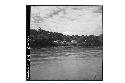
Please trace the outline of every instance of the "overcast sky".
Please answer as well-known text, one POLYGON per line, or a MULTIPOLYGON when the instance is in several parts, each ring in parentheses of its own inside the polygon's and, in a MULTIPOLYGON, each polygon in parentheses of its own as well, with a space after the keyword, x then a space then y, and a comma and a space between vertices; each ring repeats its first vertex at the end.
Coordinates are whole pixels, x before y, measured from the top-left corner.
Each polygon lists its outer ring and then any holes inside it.
POLYGON ((102 6, 31 6, 31 28, 34 29, 38 29, 36 28, 40 27, 45 30, 49 31, 62 33, 66 35, 100 35, 102 32, 102 6))

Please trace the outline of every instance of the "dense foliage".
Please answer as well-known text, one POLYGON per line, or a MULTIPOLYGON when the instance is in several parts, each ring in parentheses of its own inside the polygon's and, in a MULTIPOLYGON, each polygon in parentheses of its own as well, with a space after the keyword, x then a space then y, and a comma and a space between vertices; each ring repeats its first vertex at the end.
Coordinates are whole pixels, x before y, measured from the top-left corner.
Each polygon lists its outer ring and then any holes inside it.
POLYGON ((43 30, 44 29, 39 28, 38 30, 32 29, 30 29, 30 47, 34 48, 39 47, 55 46, 76 46, 91 47, 102 47, 103 43, 103 37, 102 33, 100 36, 91 35, 87 36, 86 34, 86 36, 82 35, 83 36, 74 35, 70 36, 68 35, 64 35, 60 33, 55 32, 51 32, 43 30))

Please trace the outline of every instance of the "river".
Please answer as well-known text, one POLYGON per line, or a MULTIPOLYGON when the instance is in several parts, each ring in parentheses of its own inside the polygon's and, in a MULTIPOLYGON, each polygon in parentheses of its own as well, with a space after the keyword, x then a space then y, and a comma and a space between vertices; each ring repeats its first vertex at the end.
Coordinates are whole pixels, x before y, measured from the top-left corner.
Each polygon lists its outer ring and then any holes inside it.
POLYGON ((102 56, 103 54, 102 49, 89 48, 75 47, 65 47, 61 46, 63 47, 56 47, 46 48, 36 49, 31 52, 30 57, 30 80, 102 80, 102 56))

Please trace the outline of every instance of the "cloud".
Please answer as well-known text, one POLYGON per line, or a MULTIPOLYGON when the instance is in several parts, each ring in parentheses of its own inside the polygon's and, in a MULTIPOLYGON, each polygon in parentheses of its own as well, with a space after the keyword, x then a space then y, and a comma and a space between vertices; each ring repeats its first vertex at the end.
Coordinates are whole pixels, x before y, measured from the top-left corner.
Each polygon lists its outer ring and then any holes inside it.
POLYGON ((34 5, 31 9, 31 28, 34 28, 41 27, 46 30, 57 32, 63 33, 66 32, 70 32, 70 34, 80 35, 85 34, 97 34, 95 35, 102 33, 102 6, 37 6, 39 7, 35 6, 34 8, 34 5))

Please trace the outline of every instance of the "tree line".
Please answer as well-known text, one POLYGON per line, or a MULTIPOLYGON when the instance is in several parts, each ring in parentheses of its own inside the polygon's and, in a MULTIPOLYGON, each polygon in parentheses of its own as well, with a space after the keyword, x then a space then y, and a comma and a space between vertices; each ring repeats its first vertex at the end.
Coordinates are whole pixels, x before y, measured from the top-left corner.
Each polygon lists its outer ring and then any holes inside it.
POLYGON ((54 46, 75 46, 90 47, 102 47, 103 45, 103 34, 101 34, 98 36, 92 35, 88 35, 90 36, 84 35, 80 36, 76 35, 68 36, 70 35, 64 35, 61 33, 55 32, 51 32, 44 30, 40 28, 38 30, 34 29, 30 29, 30 47, 33 48, 41 47, 54 46))

